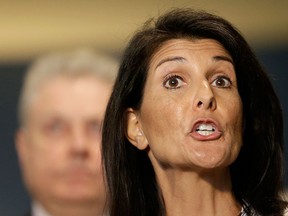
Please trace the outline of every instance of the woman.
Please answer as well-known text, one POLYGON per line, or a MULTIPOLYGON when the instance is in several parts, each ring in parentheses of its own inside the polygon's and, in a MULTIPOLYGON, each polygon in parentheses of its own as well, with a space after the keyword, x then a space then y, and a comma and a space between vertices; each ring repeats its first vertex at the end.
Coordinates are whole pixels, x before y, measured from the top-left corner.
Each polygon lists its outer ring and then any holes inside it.
POLYGON ((138 32, 134 35, 125 51, 113 92, 108 105, 103 127, 103 156, 110 196, 111 215, 139 216, 150 215, 282 215, 287 205, 281 198, 283 169, 283 126, 281 110, 278 99, 266 74, 259 64, 246 41, 228 21, 205 12, 199 12, 188 9, 177 9, 162 15, 154 24, 151 20, 138 32))

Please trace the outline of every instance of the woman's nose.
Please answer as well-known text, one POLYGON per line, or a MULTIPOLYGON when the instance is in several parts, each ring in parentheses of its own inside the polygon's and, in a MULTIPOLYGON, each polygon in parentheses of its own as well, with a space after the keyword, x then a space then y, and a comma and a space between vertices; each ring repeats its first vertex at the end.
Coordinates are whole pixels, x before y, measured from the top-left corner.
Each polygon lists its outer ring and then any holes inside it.
POLYGON ((211 87, 207 81, 202 81, 197 87, 195 97, 194 105, 194 109, 204 109, 215 110, 217 106, 213 91, 211 88, 211 87))

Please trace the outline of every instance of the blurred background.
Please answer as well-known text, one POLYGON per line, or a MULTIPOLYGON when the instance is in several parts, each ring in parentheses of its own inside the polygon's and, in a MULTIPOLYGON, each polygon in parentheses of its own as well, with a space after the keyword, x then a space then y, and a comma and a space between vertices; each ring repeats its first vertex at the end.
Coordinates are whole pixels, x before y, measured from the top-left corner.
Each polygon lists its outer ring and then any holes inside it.
MULTIPOLYGON (((1 171, 0 184, 0 215, 11 216, 23 215, 29 207, 29 199, 22 184, 14 144, 14 134, 17 127, 17 102, 23 74, 27 67, 34 58, 44 53, 62 50, 72 50, 80 48, 93 48, 110 53, 121 58, 121 53, 133 32, 149 18, 156 16, 173 7, 189 7, 197 9, 203 9, 226 18, 236 26, 242 33, 254 50, 261 62, 269 73, 284 109, 285 134, 288 134, 288 75, 287 71, 288 67, 288 1, 284 0, 273 1, 263 0, 240 1, 222 0, 216 1, 210 0, 147 0, 143 1, 131 0, 108 0, 104 1, 90 0, 24 0, 0 0, 0 145, 0 167, 1 171)), ((288 148, 288 135, 285 136, 286 148, 288 148)), ((286 170, 286 185, 288 188, 288 175, 286 170)), ((286 150, 286 164, 288 155, 286 150)))

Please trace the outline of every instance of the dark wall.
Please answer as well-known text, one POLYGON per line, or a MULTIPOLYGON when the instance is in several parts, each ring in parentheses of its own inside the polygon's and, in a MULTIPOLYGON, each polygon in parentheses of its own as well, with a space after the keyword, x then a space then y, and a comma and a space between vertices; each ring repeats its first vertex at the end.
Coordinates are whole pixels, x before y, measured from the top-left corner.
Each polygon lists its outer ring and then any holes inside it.
MULTIPOLYGON (((14 134, 17 127, 17 120, 16 116, 17 108, 17 102, 23 74, 26 68, 26 64, 14 65, 0 65, 0 142, 1 146, 0 153, 0 165, 1 169, 0 186, 0 215, 11 216, 23 215, 29 207, 29 199, 22 183, 14 146, 14 134)), ((273 79, 273 83, 279 95, 284 110, 285 134, 288 134, 288 75, 287 71, 288 67, 288 47, 284 48, 265 50, 258 50, 257 54, 260 60, 268 71, 273 79)), ((286 184, 288 187, 288 172, 286 172, 286 184)), ((288 136, 285 136, 286 145, 288 149, 288 136)), ((288 160, 286 159, 286 167, 288 167, 288 160)), ((288 159, 288 154, 286 150, 286 157, 288 159)))
POLYGON ((286 163, 285 172, 285 184, 288 189, 288 44, 286 47, 274 48, 274 49, 258 51, 257 55, 262 64, 269 73, 273 84, 281 102, 283 111, 284 119, 284 129, 285 153, 286 163))
POLYGON ((22 183, 18 166, 18 162, 15 151, 14 144, 14 134, 17 127, 17 116, 16 118, 17 103, 23 72, 25 69, 25 65, 0 65, 0 147, 0 168, 1 172, 0 183, 0 215, 11 216, 23 215, 23 213, 27 211, 29 206, 29 202, 28 197, 22 183))

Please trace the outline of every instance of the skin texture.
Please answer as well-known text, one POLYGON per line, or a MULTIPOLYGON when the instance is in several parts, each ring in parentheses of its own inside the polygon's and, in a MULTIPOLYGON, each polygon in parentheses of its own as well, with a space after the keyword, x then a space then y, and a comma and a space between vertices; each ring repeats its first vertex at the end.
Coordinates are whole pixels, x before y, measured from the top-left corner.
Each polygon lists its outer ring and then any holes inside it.
POLYGON ((133 145, 142 150, 146 150, 154 168, 166 204, 174 214, 168 210, 168 215, 186 215, 198 209, 195 213, 201 215, 236 215, 239 211, 239 207, 232 195, 229 170, 229 166, 237 157, 242 145, 242 104, 237 87, 237 81, 232 59, 227 51, 217 41, 210 39, 192 40, 176 39, 165 42, 152 57, 144 92, 143 102, 139 110, 127 109, 127 116, 128 123, 127 136, 133 145), (216 130, 208 136, 198 134, 196 130, 200 123, 209 123, 216 130), (189 205, 194 208, 189 209, 189 205))
POLYGON ((34 199, 38 200, 52 215, 99 215, 103 214, 106 198, 105 187, 103 181, 100 147, 101 141, 101 126, 107 104, 111 91, 112 85, 90 76, 78 77, 65 77, 59 76, 45 82, 40 88, 30 104, 28 115, 26 119, 25 126, 18 131, 16 142, 21 166, 25 182, 34 199))

